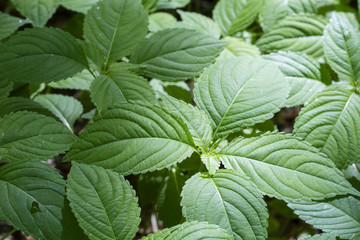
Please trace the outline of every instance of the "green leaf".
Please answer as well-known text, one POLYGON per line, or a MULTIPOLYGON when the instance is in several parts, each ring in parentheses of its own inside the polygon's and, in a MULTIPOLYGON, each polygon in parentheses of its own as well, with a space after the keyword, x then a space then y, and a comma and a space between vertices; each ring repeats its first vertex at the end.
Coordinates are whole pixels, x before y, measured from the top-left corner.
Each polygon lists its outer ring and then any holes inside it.
POLYGON ((289 15, 289 9, 286 3, 286 1, 282 0, 266 0, 265 4, 259 14, 259 22, 264 32, 268 32, 272 30, 280 20, 289 15))
POLYGON ((52 16, 55 12, 61 0, 11 0, 11 2, 20 13, 27 18, 31 20, 32 24, 36 27, 43 27, 52 16))
POLYGON ((288 94, 288 83, 284 79, 282 74, 274 64, 258 58, 240 57, 241 58, 227 59, 217 62, 203 72, 195 86, 194 91, 195 101, 198 107, 203 110, 210 116, 214 130, 214 136, 221 137, 240 130, 266 120, 272 118, 274 113, 280 110, 288 94))
POLYGON ((232 58, 242 56, 247 57, 255 57, 260 56, 260 52, 258 48, 255 46, 247 42, 240 38, 228 37, 228 36, 224 38, 221 40, 228 42, 228 45, 226 45, 224 50, 221 53, 217 60, 218 61, 221 59, 232 58))
POLYGON ((182 8, 189 4, 190 2, 190 0, 159 0, 156 7, 158 9, 156 10, 163 9, 169 9, 182 8))
POLYGON ((179 100, 181 100, 187 103, 192 103, 192 97, 190 92, 191 90, 188 85, 185 81, 173 82, 169 82, 163 81, 156 79, 151 79, 150 84, 155 91, 155 93, 159 98, 159 93, 171 96, 179 100))
POLYGON ((4 45, 0 46, 0 78, 5 80, 17 82, 36 83, 56 81, 70 77, 88 67, 88 63, 80 45, 70 34, 59 29, 49 28, 36 28, 29 29, 19 32, 7 41, 4 45), (39 69, 36 71, 33 69, 39 69))
POLYGON ((176 18, 172 15, 168 13, 162 12, 158 12, 149 15, 149 31, 152 32, 156 32, 167 29, 167 28, 171 28, 175 27, 177 22, 176 18))
POLYGON ((81 232, 75 232, 72 229, 64 227, 68 225, 76 226, 76 221, 69 219, 70 212, 66 212, 64 208, 65 200, 65 182, 60 174, 57 173, 55 169, 50 167, 43 163, 31 161, 19 161, 6 164, 0 167, 0 219, 3 219, 10 225, 37 239, 52 239, 56 240, 61 239, 80 239, 81 232))
POLYGON ((8 114, 21 111, 25 111, 34 112, 45 115, 50 117, 54 117, 54 115, 48 110, 42 106, 38 103, 26 98, 18 97, 12 97, 4 99, 0 102, 0 117, 3 117, 8 114))
POLYGON ((358 160, 360 152, 360 127, 357 123, 360 118, 360 96, 350 90, 331 87, 314 96, 310 102, 301 110, 300 114, 295 123, 294 135, 303 139, 319 149, 324 153, 341 169, 358 160))
POLYGON ((95 166, 73 163, 67 182, 67 196, 70 202, 70 205, 80 225, 91 240, 99 239, 119 240, 133 239, 138 229, 138 225, 140 222, 140 210, 135 192, 129 182, 125 180, 123 176, 114 172, 95 166))
POLYGON ((160 1, 158 0, 143 0, 141 1, 143 5, 145 10, 150 13, 151 12, 155 11, 158 3, 160 1))
POLYGON ((344 196, 346 197, 336 198, 320 202, 307 202, 303 201, 299 202, 289 202, 288 205, 290 208, 294 209, 296 214, 302 219, 316 228, 320 229, 324 231, 338 236, 343 239, 358 239, 360 236, 360 200, 352 196, 344 196))
POLYGON ((318 0, 288 0, 288 6, 290 13, 296 14, 307 13, 312 14, 316 14, 318 10, 317 1, 318 0))
POLYGON ((200 147, 203 151, 207 151, 207 149, 210 144, 212 137, 212 129, 210 121, 204 112, 193 106, 182 101, 176 99, 172 97, 161 94, 161 101, 162 99, 161 105, 162 105, 175 115, 181 117, 184 122, 187 126, 193 138, 196 145, 200 147))
POLYGON ((93 75, 86 69, 69 78, 65 79, 55 82, 50 82, 48 85, 53 88, 64 89, 83 90, 88 90, 90 89, 90 85, 91 83, 94 79, 93 75))
POLYGON ((268 215, 265 202, 262 198, 263 197, 256 187, 252 185, 248 178, 238 173, 228 170, 218 170, 213 176, 204 178, 199 172, 186 182, 182 192, 182 198, 183 213, 188 221, 205 221, 217 225, 234 235, 234 239, 258 240, 267 238, 267 233, 266 229, 268 225, 267 221, 268 215))
POLYGON ((0 158, 4 158, 11 161, 28 160, 36 159, 41 160, 46 160, 66 151, 74 141, 75 137, 70 130, 65 127, 65 126, 54 119, 37 113, 23 111, 10 114, 0 119, 0 158))
POLYGON ((96 78, 92 83, 90 89, 91 98, 97 107, 99 111, 105 110, 109 107, 122 103, 134 101, 155 102, 155 96, 152 89, 147 80, 133 73, 125 71, 120 72, 112 72, 107 75, 101 75, 96 78))
POLYGON ((105 1, 100 1, 89 10, 85 18, 84 29, 84 36, 86 40, 93 43, 101 50, 105 57, 105 66, 130 54, 138 43, 143 40, 147 32, 148 22, 148 17, 140 1, 128 0, 107 0, 105 1))
POLYGON ((64 125, 71 130, 77 118, 79 118, 83 111, 83 107, 81 103, 76 99, 72 97, 59 94, 48 94, 44 95, 39 95, 33 100, 39 103, 43 106, 51 111, 55 116, 59 118, 64 125))
POLYGON ((25 25, 23 24, 29 23, 29 21, 12 16, 2 12, 0 12, 0 40, 2 40, 8 37, 16 31, 19 27, 25 25))
POLYGON ((328 234, 324 233, 326 234, 317 234, 313 236, 304 238, 300 238, 299 240, 336 240, 336 236, 329 234, 328 234))
POLYGON ((13 82, 4 80, 0 80, 0 99, 4 99, 8 97, 13 88, 13 82))
POLYGON ((180 204, 181 198, 180 194, 183 186, 185 182, 185 177, 180 171, 175 168, 171 168, 171 169, 167 171, 167 176, 165 176, 156 199, 156 207, 158 218, 163 222, 163 226, 166 227, 173 226, 180 223, 182 219, 182 213, 180 204))
POLYGON ((285 80, 286 78, 289 82, 290 88, 290 93, 285 106, 289 107, 301 105, 308 102, 310 98, 319 92, 325 89, 326 85, 321 82, 321 78, 320 65, 316 60, 309 56, 304 53, 296 52, 285 52, 281 51, 279 52, 268 55, 262 56, 267 60, 274 62, 285 76, 285 80))
POLYGON ((144 74, 150 77, 168 81, 184 80, 198 76, 217 56, 222 50, 225 45, 223 41, 218 40, 201 33, 186 29, 168 29, 154 33, 149 39, 145 39, 136 49, 130 60, 132 63, 145 65, 144 74))
POLYGON ((224 36, 228 35, 230 36, 235 34, 243 30, 247 27, 252 24, 261 8, 263 1, 261 0, 220 0, 216 5, 213 11, 213 17, 218 24, 224 36))
POLYGON ((193 29, 197 31, 208 35, 218 39, 221 35, 221 31, 219 27, 215 21, 210 18, 198 13, 193 12, 189 12, 178 10, 177 9, 177 13, 181 16, 182 21, 180 26, 182 26, 186 28, 193 29))
POLYGON ((186 222, 180 225, 177 225, 171 228, 167 229, 167 228, 142 238, 142 240, 155 240, 159 239, 166 240, 210 240, 214 239, 221 240, 230 240, 235 239, 223 229, 216 225, 203 222, 198 222, 194 221, 192 222, 186 222))
POLYGON ((201 154, 201 160, 206 167, 210 175, 216 174, 215 173, 220 167, 220 161, 217 155, 211 153, 205 152, 201 154))
POLYGON ((86 131, 80 135, 80 140, 74 143, 71 150, 67 153, 67 160, 77 161, 104 167, 126 175, 142 173, 168 167, 183 160, 190 155, 196 149, 190 133, 183 121, 159 107, 148 104, 134 104, 126 103, 104 112, 99 116, 95 118, 93 123, 88 126, 86 131), (113 126, 117 126, 115 130, 113 126))
POLYGON ((292 15, 285 18, 281 21, 270 31, 266 33, 258 40, 256 44, 260 49, 261 51, 268 52, 275 52, 280 50, 297 51, 303 52, 315 58, 320 58, 323 54, 322 40, 323 31, 328 21, 325 17, 317 15, 292 15))
POLYGON ((327 158, 315 148, 293 136, 278 133, 276 134, 267 134, 259 137, 249 138, 239 138, 233 141, 217 154, 227 169, 233 169, 245 173, 257 186, 260 190, 268 195, 281 199, 321 199, 351 192, 355 193, 340 171, 335 166, 331 160, 327 158))
POLYGON ((89 9, 100 0, 61 0, 61 5, 68 9, 69 9, 73 11, 80 12, 86 14, 89 9))
POLYGON ((330 22, 326 28, 324 32, 324 50, 326 59, 328 63, 332 68, 338 75, 340 80, 349 82, 356 86, 360 80, 360 36, 358 35, 358 31, 353 28, 348 22, 335 13, 334 13, 331 18, 330 22))

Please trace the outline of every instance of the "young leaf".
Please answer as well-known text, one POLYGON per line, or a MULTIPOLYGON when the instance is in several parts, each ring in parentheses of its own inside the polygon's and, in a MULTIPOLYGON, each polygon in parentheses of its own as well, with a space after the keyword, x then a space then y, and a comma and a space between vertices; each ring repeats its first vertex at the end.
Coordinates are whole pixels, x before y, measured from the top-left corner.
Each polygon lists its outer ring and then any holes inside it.
POLYGON ((266 0, 265 4, 259 14, 259 22, 261 27, 264 32, 268 32, 272 30, 280 20, 286 17, 289 13, 289 9, 286 3, 286 1, 282 0, 266 0))
POLYGON ((223 41, 218 40, 201 33, 186 29, 167 29, 162 31, 154 33, 149 39, 145 39, 137 48, 131 57, 130 62, 137 64, 143 64, 147 67, 143 70, 145 74, 150 77, 168 81, 184 80, 198 76, 217 56, 222 50, 225 45, 223 41))
POLYGON ((215 173, 220 167, 220 161, 217 155, 211 153, 205 152, 201 154, 201 160, 206 167, 210 175, 216 174, 215 173))
POLYGON ((221 40, 228 42, 228 45, 225 46, 225 48, 221 53, 217 60, 218 61, 221 59, 238 57, 241 56, 255 57, 260 56, 260 52, 258 48, 255 46, 247 42, 240 38, 228 37, 228 36, 224 38, 221 40))
POLYGON ((211 142, 212 136, 212 129, 210 121, 204 112, 189 104, 183 102, 172 97, 160 94, 162 102, 160 103, 172 113, 182 118, 189 130, 193 138, 196 145, 200 147, 204 151, 206 151, 211 142))
POLYGON ((167 228, 142 238, 141 240, 155 240, 159 239, 166 240, 210 240, 214 239, 221 240, 234 240, 233 236, 228 233, 223 229, 216 225, 204 222, 200 222, 194 221, 192 222, 186 222, 180 225, 177 225, 171 228, 167 229, 167 228))
POLYGON ((128 0, 107 0, 105 1, 100 1, 89 10, 85 18, 84 29, 84 36, 86 40, 93 43, 101 50, 105 57, 105 66, 130 54, 138 43, 143 40, 147 32, 148 20, 147 15, 140 1, 128 0))
POLYGON ((2 40, 6 38, 16 31, 19 27, 29 22, 30 21, 22 19, 0 12, 0 27, 1 25, 0 32, 0 40, 2 40))
POLYGON ((43 106, 51 111, 55 116, 59 118, 64 125, 71 130, 77 118, 79 118, 83 111, 83 107, 81 103, 76 99, 72 97, 66 96, 59 94, 48 94, 44 95, 39 95, 33 100, 39 103, 43 106))
POLYGON ((351 90, 336 88, 338 87, 331 87, 314 96, 310 102, 301 110, 300 114, 295 123, 294 135, 303 139, 319 149, 324 153, 341 169, 356 161, 360 153, 360 127, 357 123, 360 118, 360 96, 351 90))
POLYGON ((71 213, 64 211, 65 198, 65 182, 55 169, 50 167, 43 163, 31 161, 17 161, 0 166, 0 219, 5 219, 7 223, 22 231, 27 235, 30 235, 37 239, 52 239, 56 240, 77 239, 81 236, 81 232, 75 232, 65 226, 69 225, 76 226, 76 221, 72 222, 66 215, 71 213))
POLYGON ((67 153, 67 160, 77 161, 100 166, 128 175, 132 173, 137 174, 164 168, 172 165, 183 160, 187 157, 191 155, 195 148, 191 135, 185 124, 178 118, 159 107, 148 104, 136 104, 124 103, 115 108, 105 111, 99 116, 94 119, 94 122, 87 127, 87 131, 80 135, 80 140, 74 143, 71 150, 67 153))
POLYGON ((61 0, 61 5, 68 9, 69 9, 73 11, 80 12, 86 14, 89 9, 100 0, 61 0))
POLYGON ((258 58, 241 57, 234 59, 226 59, 216 63, 204 71, 195 85, 194 91, 195 101, 200 109, 204 110, 211 118, 214 131, 214 136, 221 137, 244 128, 266 120, 272 117, 274 113, 280 110, 288 94, 288 84, 281 73, 274 64, 258 58))
POLYGON ((138 225, 140 222, 140 209, 138 206, 138 200, 133 189, 129 183, 122 175, 100 167, 83 164, 73 163, 67 182, 67 196, 70 202, 70 205, 80 225, 91 240, 101 240, 105 239, 118 240, 134 239, 133 238, 138 230, 138 225))
POLYGON ((51 117, 55 117, 50 111, 42 106, 38 103, 32 100, 26 98, 18 97, 12 97, 4 99, 0 102, 0 117, 3 117, 8 114, 21 111, 25 111, 34 112, 45 115, 51 117))
POLYGON ((31 20, 32 24, 36 27, 43 27, 55 12, 61 0, 25 0, 27 1, 21 0, 11 0, 11 2, 20 13, 27 18, 31 20))
POLYGON ((307 13, 312 14, 316 14, 318 10, 317 2, 316 1, 318 0, 288 0, 288 6, 290 13, 297 14, 307 13))
POLYGON ((102 111, 117 104, 130 102, 135 101, 153 102, 155 100, 155 96, 153 91, 147 80, 133 73, 125 71, 119 72, 112 72, 107 75, 101 75, 96 78, 92 83, 90 88, 91 98, 97 107, 99 111, 102 111))
POLYGON ((88 67, 88 63, 80 45, 70 34, 59 29, 49 28, 36 28, 32 29, 27 29, 18 33, 7 41, 4 45, 0 46, 0 78, 10 81, 18 82, 35 83, 58 81, 70 77, 88 67), (38 68, 38 72, 33 70, 38 68))
POLYGON ((351 192, 355 193, 350 184, 346 180, 330 159, 319 153, 317 149, 304 142, 290 135, 278 134, 269 134, 258 137, 250 138, 240 138, 233 141, 217 154, 227 169, 233 169, 245 173, 257 186, 260 190, 268 195, 281 199, 321 199, 351 192))
POLYGON ((168 28, 172 28, 176 26, 177 20, 174 16, 168 13, 162 12, 158 12, 150 15, 149 16, 149 31, 152 32, 156 32, 167 29, 168 28))
POLYGON ((189 4, 190 0, 158 0, 157 7, 156 5, 157 10, 162 9, 169 9, 182 8, 189 4))
POLYGON ((216 5, 213 12, 213 16, 215 20, 218 24, 224 36, 228 35, 230 36, 235 34, 243 30, 251 24, 255 19, 263 3, 263 0, 240 0, 242 1, 234 0, 220 0, 216 5))
POLYGON ((75 139, 75 135, 62 124, 52 118, 32 112, 27 112, 23 111, 10 114, 0 119, 0 157, 11 161, 28 160, 36 159, 41 160, 46 160, 66 151, 68 149, 75 139))
POLYGON ((358 35, 358 31, 353 28, 348 22, 335 13, 334 13, 331 18, 330 22, 326 28, 324 32, 324 50, 326 59, 329 64, 339 76, 339 80, 349 82, 356 86, 360 80, 360 36, 358 35))
POLYGON ((266 229, 268 225, 267 221, 268 215, 265 202, 262 195, 258 190, 247 178, 240 174, 229 170, 218 170, 213 176, 204 178, 199 172, 186 182, 182 192, 182 198, 183 213, 187 220, 191 221, 195 220, 208 222, 217 225, 234 235, 234 239, 259 240, 264 240, 268 237, 266 229))
POLYGON ((359 199, 351 196, 345 196, 319 202, 307 202, 303 201, 299 202, 289 202, 288 205, 290 208, 294 209, 296 214, 303 220, 317 228, 340 237, 342 239, 359 239, 360 235, 360 203, 359 199))
POLYGON ((196 30, 197 31, 208 35, 218 39, 218 37, 219 39, 221 34, 220 29, 216 22, 210 18, 207 17, 201 14, 192 12, 188 12, 179 10, 177 12, 181 17, 182 21, 180 26, 183 27, 196 30))
POLYGON ((266 33, 258 40, 256 44, 260 49, 261 51, 272 52, 281 50, 296 51, 301 51, 315 58, 320 58, 323 54, 322 40, 323 38, 323 31, 328 21, 325 17, 317 15, 293 15, 285 18, 276 25, 271 31, 266 33))
POLYGON ((320 64, 312 58, 304 53, 296 52, 284 52, 280 51, 280 52, 267 55, 263 56, 265 60, 270 60, 274 62, 285 76, 285 80, 286 78, 289 82, 290 88, 290 93, 285 106, 289 107, 301 105, 307 102, 313 96, 317 93, 325 89, 326 85, 321 82, 320 64))
POLYGON ((65 79, 55 82, 50 82, 48 85, 53 88, 65 89, 84 90, 89 90, 91 82, 94 80, 94 76, 86 69, 69 78, 65 79))

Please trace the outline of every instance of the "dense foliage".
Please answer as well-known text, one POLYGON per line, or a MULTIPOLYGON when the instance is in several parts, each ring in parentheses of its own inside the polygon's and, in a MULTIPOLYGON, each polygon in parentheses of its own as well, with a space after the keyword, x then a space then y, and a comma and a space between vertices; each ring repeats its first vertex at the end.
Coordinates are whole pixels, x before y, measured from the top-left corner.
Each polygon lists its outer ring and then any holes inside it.
POLYGON ((212 17, 185 10, 188 0, 12 0, 5 10, 16 14, 0 13, 0 219, 36 239, 172 239, 232 239, 255 240, 295 238, 318 239, 360 239, 360 161, 360 48, 359 15, 348 0, 218 0, 212 12, 212 17), (278 131, 275 114, 283 108, 302 107, 291 134, 278 131), (60 28, 44 26, 60 6, 73 11, 73 17, 68 25, 60 28), (310 225, 299 223, 298 229, 284 233, 280 225, 287 226, 298 217, 310 225))

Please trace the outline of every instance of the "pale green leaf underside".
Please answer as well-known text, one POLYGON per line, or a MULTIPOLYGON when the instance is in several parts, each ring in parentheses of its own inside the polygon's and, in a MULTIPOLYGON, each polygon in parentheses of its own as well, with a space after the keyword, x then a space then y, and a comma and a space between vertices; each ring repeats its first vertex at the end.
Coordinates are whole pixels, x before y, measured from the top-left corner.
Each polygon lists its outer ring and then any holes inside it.
POLYGON ((299 239, 300 240, 336 240, 336 236, 334 235, 329 234, 325 233, 326 234, 317 234, 313 236, 299 239))
POLYGON ((322 45, 323 37, 323 31, 328 21, 325 17, 316 15, 291 15, 282 20, 270 31, 266 33, 258 40, 256 44, 260 49, 261 51, 268 52, 276 52, 280 50, 289 51, 298 51, 303 52, 313 57, 318 58, 323 55, 323 49, 322 45))
POLYGON ((195 148, 191 135, 185 124, 178 118, 159 107, 153 106, 149 104, 132 104, 128 103, 119 105, 118 107, 104 112, 99 116, 94 119, 94 123, 90 124, 85 132, 80 136, 80 140, 74 143, 71 150, 67 153, 67 160, 82 162, 96 165, 116 171, 127 175, 132 173, 137 174, 164 168, 181 161, 192 154, 195 148))
POLYGON ((142 240, 156 240, 160 239, 165 240, 211 240, 215 239, 220 240, 230 240, 235 239, 223 229, 216 225, 203 222, 198 222, 194 221, 192 222, 186 222, 180 225, 177 225, 171 228, 167 229, 167 228, 142 238, 142 240))
POLYGON ((216 5, 213 12, 213 17, 218 24, 224 36, 229 35, 229 36, 233 35, 238 32, 245 29, 247 27, 254 21, 257 15, 261 8, 263 1, 261 0, 220 0, 216 5))
POLYGON ((125 71, 119 72, 113 72, 107 75, 101 75, 96 78, 92 83, 90 89, 91 98, 97 107, 99 111, 102 111, 117 104, 126 103, 133 101, 144 101, 153 102, 155 99, 155 95, 150 85, 147 80, 133 73, 125 71))
POLYGON ((318 10, 317 0, 288 0, 288 8, 290 12, 290 13, 295 14, 307 13, 310 14, 316 14, 318 10))
POLYGON ((168 29, 154 33, 149 39, 145 39, 137 48, 129 61, 136 64, 143 64, 147 67, 144 70, 144 74, 153 78, 169 81, 184 80, 198 76, 217 56, 223 49, 225 42, 213 38, 201 33, 186 29, 168 29))
POLYGON ((90 89, 90 85, 94 78, 92 74, 86 69, 85 69, 81 72, 80 72, 69 78, 65 79, 55 82, 50 82, 48 85, 53 88, 65 89, 84 90, 88 90, 90 89))
POLYGON ((160 96, 162 101, 161 104, 171 112, 176 115, 182 118, 189 130, 194 140, 195 144, 205 151, 210 144, 212 137, 212 127, 210 121, 204 112, 191 105, 179 100, 172 97, 161 94, 160 96))
POLYGON ((208 35, 218 39, 221 35, 220 29, 216 22, 210 18, 198 13, 193 12, 189 12, 178 10, 177 12, 181 17, 182 21, 180 26, 182 26, 186 28, 193 29, 197 31, 208 35))
POLYGON ((5 80, 17 82, 36 83, 58 81, 69 77, 81 71, 88 66, 86 58, 79 43, 69 34, 59 29, 49 28, 34 28, 32 29, 27 29, 18 33, 8 40, 4 45, 0 46, 0 78, 5 80))
POLYGON ((62 209, 64 205, 65 187, 65 182, 59 174, 52 168, 40 162, 28 161, 20 161, 6 164, 0 167, 0 219, 5 219, 7 223, 22 231, 27 235, 30 235, 37 239, 52 239, 56 240, 61 239, 62 232, 64 227, 62 224, 62 209), (39 211, 34 207, 37 206, 39 211))
POLYGON ((7 98, 0 101, 0 117, 3 117, 8 114, 21 111, 25 111, 34 112, 45 115, 51 117, 55 117, 51 112, 42 106, 38 103, 32 100, 26 98, 18 97, 9 97, 11 98, 7 98))
POLYGON ((247 57, 245 56, 251 57, 255 57, 260 56, 260 52, 258 48, 255 46, 247 42, 240 38, 228 37, 228 36, 224 38, 221 40, 228 42, 228 45, 226 45, 224 50, 221 53, 217 60, 218 61, 221 59, 238 57, 242 56, 247 57))
POLYGON ((316 228, 320 229, 326 232, 331 233, 340 237, 343 239, 358 239, 360 236, 360 202, 357 198, 350 196, 344 196, 346 197, 336 198, 321 202, 289 202, 288 205, 290 208, 294 209, 296 214, 302 219, 316 228))
POLYGON ((101 50, 105 57, 105 66, 130 54, 138 43, 143 40, 147 32, 148 22, 148 17, 140 1, 128 0, 107 0, 105 1, 100 1, 89 10, 85 18, 84 29, 84 36, 86 40, 93 43, 101 50))
POLYGON ((176 26, 177 20, 174 16, 168 13, 162 12, 158 12, 149 15, 149 31, 152 32, 156 32, 167 29, 168 28, 172 28, 176 26))
POLYGON ((203 221, 215 224, 226 230, 235 237, 233 239, 254 240, 264 240, 268 237, 266 229, 268 225, 267 219, 268 215, 265 202, 262 195, 254 185, 245 176, 230 170, 218 170, 213 176, 203 178, 199 172, 188 180, 183 188, 182 197, 183 214, 188 221, 203 221))
POLYGON ((52 118, 32 112, 27 112, 23 111, 10 114, 0 119, 0 158, 4 158, 12 161, 27 160, 31 160, 35 159, 40 160, 46 160, 59 154, 69 149, 70 146, 75 139, 75 135, 61 123, 52 118))
POLYGON ((83 111, 83 107, 81 103, 76 99, 72 97, 59 94, 48 94, 44 95, 39 95, 33 100, 40 104, 44 107, 50 110, 65 126, 71 130, 77 118, 79 118, 83 111))
POLYGON ((274 64, 258 58, 242 57, 234 59, 227 59, 217 62, 203 72, 195 86, 194 91, 195 101, 198 107, 203 110, 210 116, 214 130, 214 136, 223 136, 263 121, 272 117, 274 113, 280 110, 288 94, 288 84, 281 73, 274 64))
POLYGON ((267 134, 259 137, 249 138, 240 138, 233 141, 219 152, 218 156, 226 168, 243 172, 254 182, 261 191, 268 195, 281 199, 322 199, 341 194, 346 194, 353 191, 350 184, 346 180, 330 159, 319 153, 317 149, 309 145, 290 135, 278 134, 267 134))
POLYGON ((22 15, 31 20, 32 24, 36 27, 43 27, 52 16, 58 7, 61 0, 11 0, 12 4, 14 4, 15 7, 22 15))
POLYGON ((329 24, 326 28, 324 34, 324 50, 326 59, 328 63, 332 68, 338 75, 340 80, 350 82, 355 86, 360 80, 360 37, 357 30, 354 29, 349 23, 349 22, 343 19, 337 14, 333 14, 329 24))
POLYGON ((360 98, 354 91, 332 87, 315 95, 307 105, 302 109, 298 118, 295 124, 294 134, 318 148, 324 153, 341 169, 359 159, 360 150, 360 127, 358 123, 360 116, 360 98))
POLYGON ((309 101, 309 99, 317 93, 325 89, 325 84, 321 83, 321 79, 320 64, 312 58, 304 53, 296 52, 286 52, 280 51, 280 52, 267 55, 263 56, 265 60, 269 60, 275 63, 285 76, 285 77, 289 82, 290 88, 290 93, 285 106, 289 107, 301 105, 309 101))
POLYGON ((68 9, 86 14, 88 10, 92 7, 92 5, 96 4, 99 0, 61 0, 61 5, 68 9))
POLYGON ((123 176, 110 170, 106 170, 100 167, 83 164, 74 163, 67 180, 67 196, 70 202, 70 205, 80 225, 91 240, 132 240, 138 230, 138 225, 140 222, 140 209, 138 206, 138 200, 133 189, 129 183, 123 176))
POLYGON ((19 27, 27 23, 29 23, 29 21, 12 16, 4 13, 0 12, 0 40, 6 38, 16 31, 19 27))
POLYGON ((156 6, 157 10, 160 9, 171 9, 180 8, 184 7, 189 4, 190 0, 158 0, 158 2, 156 6))
POLYGON ((289 9, 286 3, 286 1, 282 0, 267 0, 262 8, 262 9, 259 14, 259 21, 260 25, 264 32, 268 32, 272 30, 275 27, 278 22, 289 14, 289 9))

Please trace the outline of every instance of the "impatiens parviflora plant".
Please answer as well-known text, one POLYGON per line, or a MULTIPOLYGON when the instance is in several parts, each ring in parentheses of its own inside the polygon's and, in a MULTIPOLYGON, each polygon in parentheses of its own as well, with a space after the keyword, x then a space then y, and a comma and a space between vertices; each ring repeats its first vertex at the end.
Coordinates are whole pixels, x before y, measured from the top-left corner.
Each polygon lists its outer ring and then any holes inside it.
POLYGON ((286 201, 300 218, 327 233, 305 239, 358 239, 360 235, 360 194, 341 173, 358 161, 360 154, 360 98, 359 94, 360 66, 360 42, 358 30, 341 14, 333 13, 330 21, 323 15, 318 14, 321 8, 313 0, 289 1, 275 8, 277 1, 270 0, 264 5, 262 0, 220 0, 214 9, 213 19, 194 13, 178 11, 181 21, 164 12, 150 13, 159 9, 184 7, 189 1, 146 0, 58 1, 12 1, 13 5, 27 20, 19 20, 1 13, 0 20, 13 23, 0 32, 1 39, 6 39, 0 47, 0 219, 37 239, 84 239, 83 233, 90 239, 133 239, 139 230, 141 203, 156 200, 158 215, 167 227, 142 239, 233 239, 254 240, 267 239, 268 213, 264 195, 286 201), (60 4, 73 10, 85 13, 84 40, 77 39, 60 29, 42 27, 60 4), (83 105, 74 98, 58 94, 38 94, 45 87, 87 90, 96 109, 92 121, 78 138, 74 133, 74 124, 83 112, 83 105), (270 119, 283 107, 297 106, 305 104, 296 121, 293 133, 256 132, 263 122, 270 119), (193 90, 194 99, 185 102, 169 95, 170 87, 179 88, 188 79, 195 79, 193 90), (66 180, 44 161, 65 153, 64 161, 73 163, 66 180), (32 99, 10 96, 15 84, 40 84, 32 99), (263 34, 258 40, 248 29, 258 17, 263 34), (330 66, 340 81, 327 87, 327 79, 331 79, 330 66), (37 27, 20 31, 10 36, 18 27, 28 22, 37 27), (145 188, 151 185, 162 185, 156 197, 145 188), (138 175, 137 193, 127 179, 132 175, 138 175), (158 85, 161 92, 154 91, 149 81, 158 85), (246 135, 247 130, 254 130, 254 135, 246 135), (260 56, 260 50, 269 54, 260 56))

